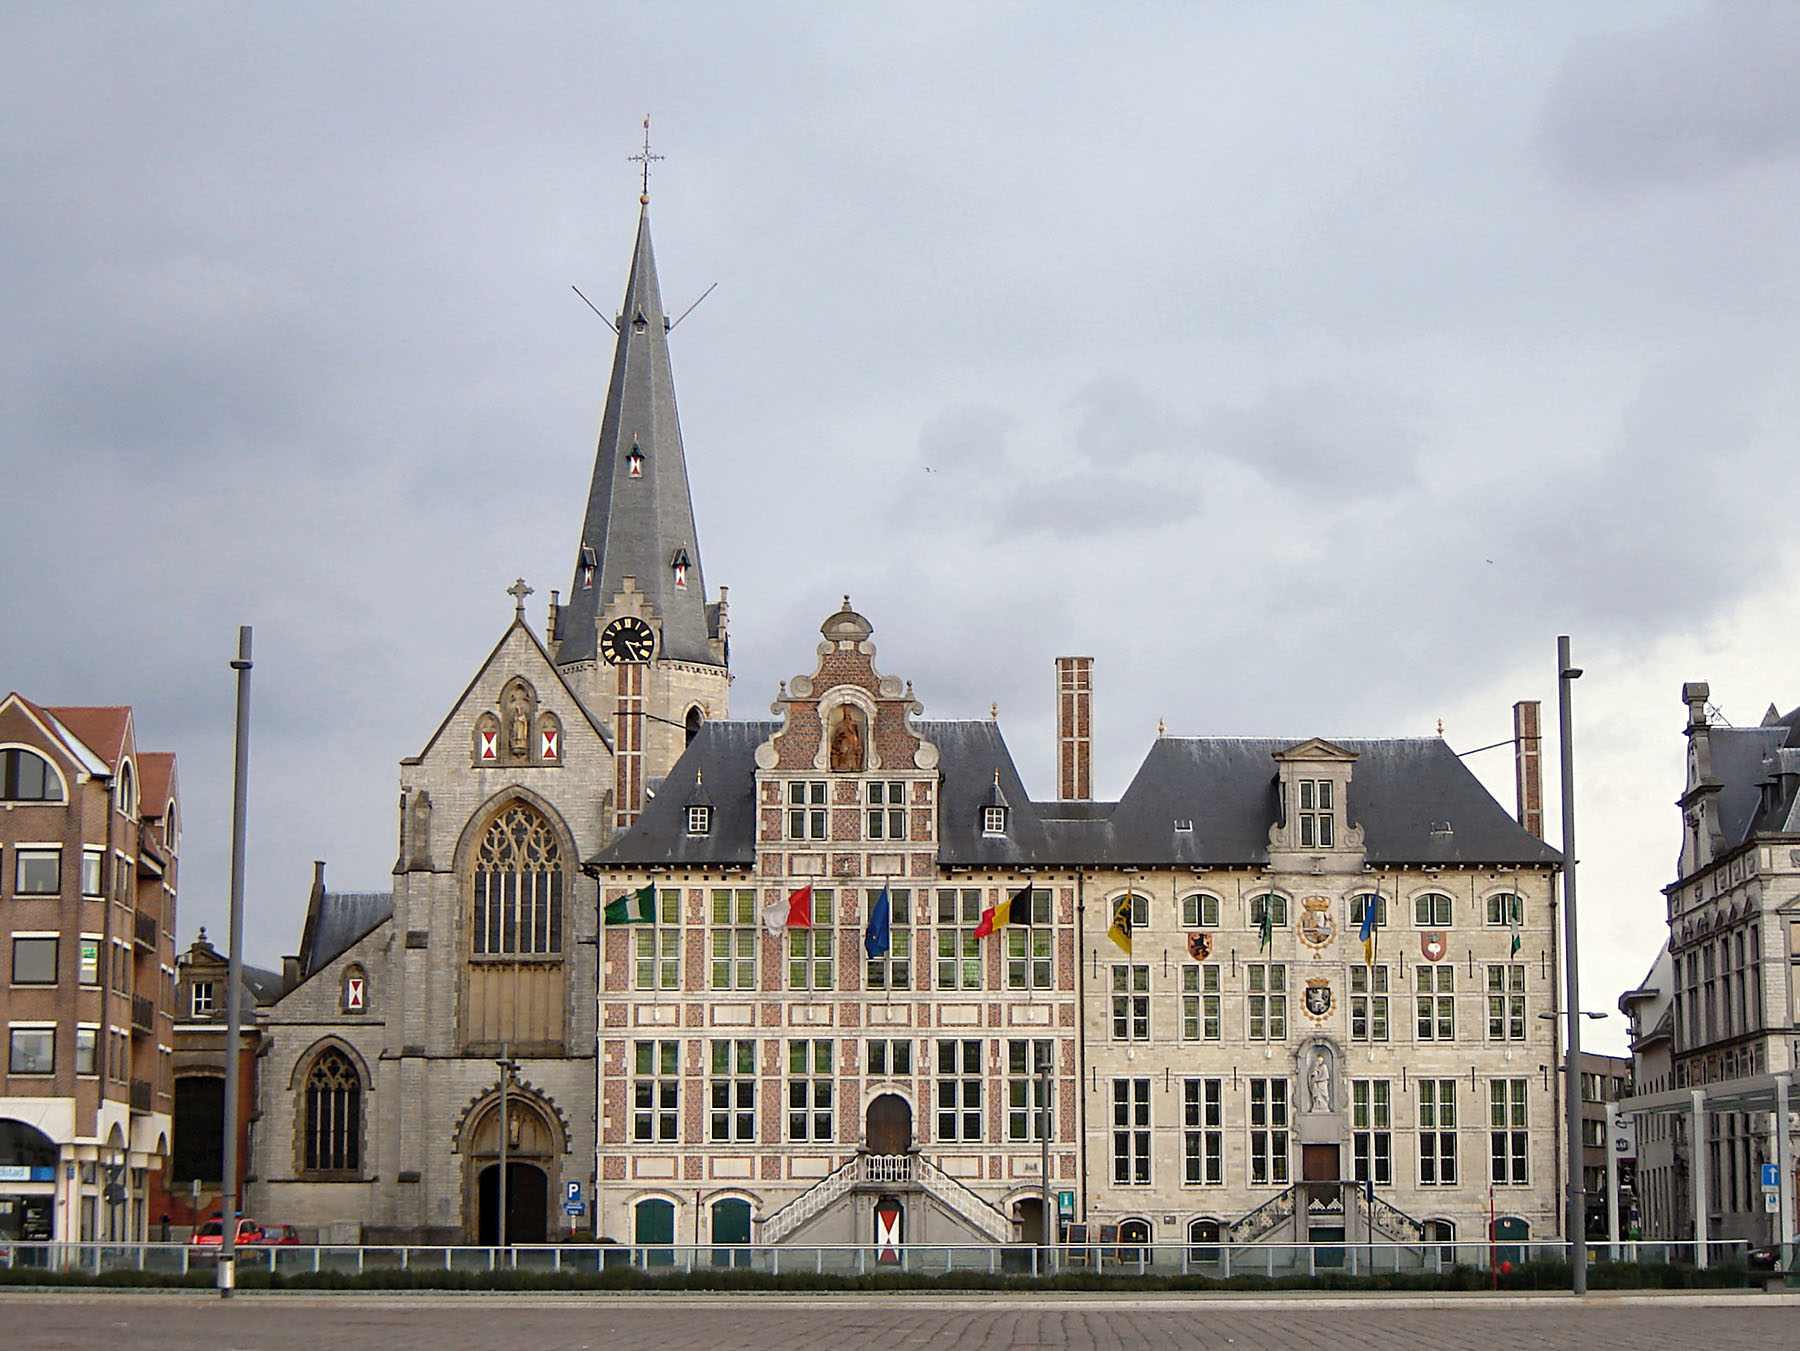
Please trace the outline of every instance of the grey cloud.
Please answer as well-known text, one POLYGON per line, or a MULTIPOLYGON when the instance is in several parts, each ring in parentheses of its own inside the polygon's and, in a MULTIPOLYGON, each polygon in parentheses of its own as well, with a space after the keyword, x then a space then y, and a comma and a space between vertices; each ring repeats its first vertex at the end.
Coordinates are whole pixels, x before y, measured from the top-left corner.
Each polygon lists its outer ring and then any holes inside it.
POLYGON ((1417 475, 1418 435, 1401 419, 1405 401, 1387 389, 1377 395, 1349 393, 1321 381, 1270 387, 1253 407, 1215 409, 1203 422, 1207 445, 1255 470, 1269 481, 1353 496, 1388 492, 1413 482, 1417 475))
POLYGON ((1550 88, 1543 115, 1542 140, 1552 164, 1568 179, 1607 188, 1711 180, 1749 167, 1792 159, 1800 152, 1800 11, 1791 4, 1716 3, 1633 33, 1593 37, 1572 47, 1550 88))
POLYGON ((1128 463, 1159 453, 1195 453, 1198 431, 1161 400, 1148 393, 1137 380, 1116 376, 1094 379, 1080 389, 1069 404, 1076 418, 1072 439, 1079 454, 1097 464, 1109 467, 1128 463))

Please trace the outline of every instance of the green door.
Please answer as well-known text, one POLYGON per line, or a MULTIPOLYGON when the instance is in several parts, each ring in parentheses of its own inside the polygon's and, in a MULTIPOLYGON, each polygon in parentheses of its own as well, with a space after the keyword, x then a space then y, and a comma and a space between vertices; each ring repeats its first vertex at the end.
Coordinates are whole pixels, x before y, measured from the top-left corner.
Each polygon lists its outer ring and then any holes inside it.
POLYGON ((669 1248, 656 1245, 672 1245, 674 1240, 674 1206, 669 1200, 651 1198, 639 1202, 635 1210, 634 1244, 646 1250, 644 1260, 647 1265, 672 1265, 675 1256, 669 1248))
POLYGON ((747 1248, 751 1235, 751 1208, 748 1201, 740 1198, 722 1198, 712 1205, 712 1236, 714 1245, 712 1260, 715 1266, 733 1266, 748 1265, 749 1255, 747 1248), (741 1245, 737 1250, 723 1245, 741 1245))
POLYGON ((1523 1259, 1523 1248, 1517 1245, 1531 1236, 1529 1222, 1519 1217, 1502 1216, 1494 1221, 1492 1238, 1496 1244, 1493 1260, 1497 1266, 1509 1264, 1513 1268, 1520 1266, 1523 1259))

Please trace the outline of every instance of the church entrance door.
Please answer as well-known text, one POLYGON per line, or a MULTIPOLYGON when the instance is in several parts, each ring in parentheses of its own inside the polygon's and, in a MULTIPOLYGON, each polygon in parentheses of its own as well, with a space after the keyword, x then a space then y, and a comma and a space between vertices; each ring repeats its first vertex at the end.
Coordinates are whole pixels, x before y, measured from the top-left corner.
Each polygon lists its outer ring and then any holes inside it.
POLYGON ((912 1108, 905 1099, 895 1094, 881 1094, 870 1103, 866 1115, 866 1142, 869 1153, 883 1155, 898 1155, 906 1153, 912 1146, 912 1108))
MULTIPOLYGON (((543 1170, 532 1164, 509 1162, 507 1166, 507 1242, 512 1243, 543 1243, 548 1241, 548 1179, 543 1170)), ((494 1164, 482 1169, 479 1178, 479 1207, 478 1242, 484 1246, 499 1243, 498 1205, 499 1164, 494 1164)))

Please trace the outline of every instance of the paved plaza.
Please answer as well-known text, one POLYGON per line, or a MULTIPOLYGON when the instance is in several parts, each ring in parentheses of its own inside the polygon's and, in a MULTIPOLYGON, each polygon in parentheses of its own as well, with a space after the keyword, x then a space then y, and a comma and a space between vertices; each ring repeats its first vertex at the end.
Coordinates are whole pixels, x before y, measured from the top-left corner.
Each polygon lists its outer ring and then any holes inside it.
POLYGON ((935 1344, 958 1351, 1040 1351, 1052 1348, 1164 1351, 1168 1348, 1228 1348, 1232 1351, 1432 1347, 1433 1351, 1501 1351, 1516 1348, 1640 1351, 1657 1346, 1768 1351, 1800 1343, 1800 1295, 1597 1295, 1577 1307, 1567 1296, 1485 1296, 1095 1297, 486 1295, 239 1295, 228 1303, 209 1293, 81 1292, 0 1294, 1 1341, 11 1351, 101 1348, 136 1351, 280 1351, 379 1347, 386 1351, 448 1351, 452 1348, 615 1349, 619 1351, 794 1351, 798 1348, 909 1348, 935 1344))

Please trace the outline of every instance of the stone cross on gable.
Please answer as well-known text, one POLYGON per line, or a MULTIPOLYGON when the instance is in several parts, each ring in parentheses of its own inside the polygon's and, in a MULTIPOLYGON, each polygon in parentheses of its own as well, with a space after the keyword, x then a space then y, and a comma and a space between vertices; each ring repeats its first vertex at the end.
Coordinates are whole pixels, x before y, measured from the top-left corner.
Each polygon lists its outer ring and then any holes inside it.
POLYGON ((533 593, 534 589, 528 586, 521 577, 515 580, 514 585, 508 588, 506 593, 515 598, 517 616, 522 617, 524 612, 525 598, 533 593))
POLYGON ((642 194, 640 200, 643 204, 648 204, 648 189, 651 165, 664 159, 663 155, 652 153, 650 138, 650 118, 647 113, 643 121, 644 140, 641 152, 635 155, 627 157, 627 161, 642 164, 642 194))

